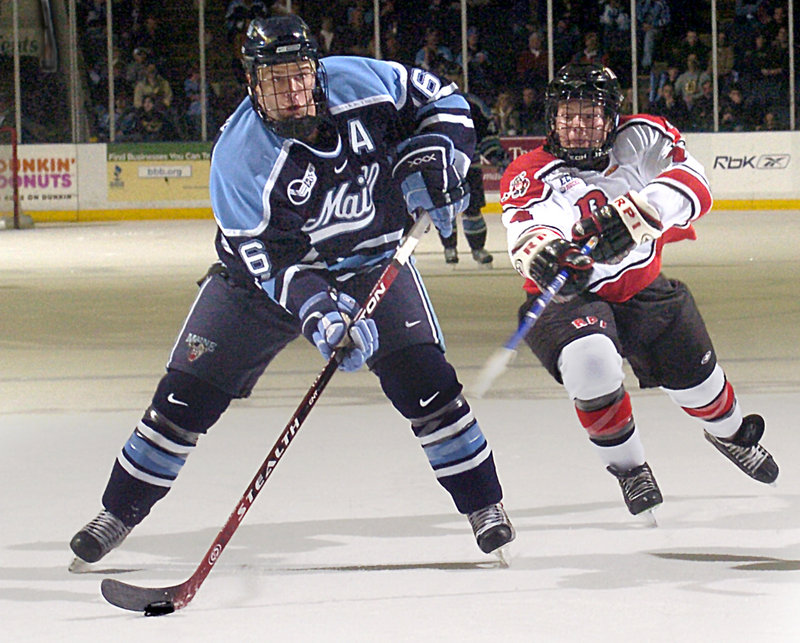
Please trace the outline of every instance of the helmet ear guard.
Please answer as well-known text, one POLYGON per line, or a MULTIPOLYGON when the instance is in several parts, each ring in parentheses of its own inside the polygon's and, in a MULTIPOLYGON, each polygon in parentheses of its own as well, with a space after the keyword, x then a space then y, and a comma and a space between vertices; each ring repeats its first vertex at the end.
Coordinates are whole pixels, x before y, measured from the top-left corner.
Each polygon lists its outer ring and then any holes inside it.
POLYGON ((601 65, 588 63, 570 63, 560 68, 546 89, 545 100, 545 120, 547 131, 545 148, 553 155, 579 167, 592 167, 606 159, 613 145, 619 120, 619 110, 624 99, 618 79, 612 70, 601 65), (571 100, 580 100, 590 104, 594 107, 600 107, 607 131, 603 141, 598 144, 587 147, 573 147, 565 145, 560 139, 556 120, 559 104, 571 100))
POLYGON ((248 92, 253 108, 268 128, 282 137, 304 139, 309 137, 316 129, 327 112, 327 77, 323 66, 320 61, 317 44, 307 24, 295 14, 270 18, 256 18, 249 23, 242 49, 242 63, 248 78, 248 92), (311 62, 315 75, 315 83, 311 93, 316 113, 300 117, 292 117, 283 119, 272 117, 261 102, 259 69, 276 65, 294 63, 300 65, 305 61, 311 62))

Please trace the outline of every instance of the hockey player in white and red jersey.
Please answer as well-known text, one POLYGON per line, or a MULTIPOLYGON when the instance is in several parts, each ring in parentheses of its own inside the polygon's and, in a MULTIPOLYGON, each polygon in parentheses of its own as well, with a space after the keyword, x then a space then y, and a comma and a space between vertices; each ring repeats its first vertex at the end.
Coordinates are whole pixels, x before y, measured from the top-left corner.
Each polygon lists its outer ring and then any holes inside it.
POLYGON ((568 64, 560 69, 547 89, 545 106, 547 137, 545 145, 517 158, 501 177, 501 202, 512 264, 524 278, 529 300, 520 308, 520 317, 563 268, 569 278, 525 339, 535 354, 573 400, 578 418, 606 468, 618 479, 628 509, 634 515, 649 511, 662 502, 662 495, 647 461, 628 395, 623 384, 622 358, 627 359, 641 387, 659 387, 703 428, 706 439, 751 478, 769 484, 778 476, 778 465, 760 443, 765 421, 758 415, 743 416, 739 402, 719 363, 704 322, 686 284, 661 274, 662 251, 666 243, 696 238, 692 223, 711 209, 713 199, 703 167, 687 150, 681 134, 664 118, 643 114, 619 117, 622 95, 615 74, 608 68, 591 64, 568 64), (581 253, 582 245, 595 236, 599 242, 589 257, 581 253))

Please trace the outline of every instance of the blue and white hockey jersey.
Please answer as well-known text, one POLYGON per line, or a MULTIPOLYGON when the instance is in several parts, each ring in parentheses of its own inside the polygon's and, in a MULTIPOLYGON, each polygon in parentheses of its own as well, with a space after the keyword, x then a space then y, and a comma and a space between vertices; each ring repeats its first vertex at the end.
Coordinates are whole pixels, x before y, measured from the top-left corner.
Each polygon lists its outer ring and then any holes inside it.
POLYGON ((320 150, 295 139, 283 139, 267 128, 245 98, 223 126, 212 153, 210 181, 211 202, 218 227, 217 252, 234 279, 258 286, 271 298, 294 315, 310 295, 335 285, 346 292, 347 276, 390 258, 410 221, 399 186, 390 178, 397 144, 417 134, 436 132, 447 136, 455 143, 457 169, 465 176, 476 144, 469 106, 454 86, 426 71, 390 62, 348 56, 324 58, 322 62, 328 77, 330 118, 335 127, 333 146, 320 150))

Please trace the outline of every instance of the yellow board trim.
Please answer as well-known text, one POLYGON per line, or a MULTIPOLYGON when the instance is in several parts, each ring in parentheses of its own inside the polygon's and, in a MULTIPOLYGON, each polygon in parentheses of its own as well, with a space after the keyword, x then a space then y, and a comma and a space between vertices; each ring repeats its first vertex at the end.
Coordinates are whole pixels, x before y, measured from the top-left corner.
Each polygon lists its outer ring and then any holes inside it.
MULTIPOLYGON (((796 199, 783 199, 779 200, 715 200, 713 210, 793 210, 800 209, 800 200, 796 199)), ((500 214, 502 211, 499 201, 498 203, 489 203, 481 209, 484 214, 500 214)))
MULTIPOLYGON (((25 212, 37 222, 92 222, 134 220, 206 219, 213 219, 211 207, 191 208, 117 209, 70 211, 43 211, 25 212)), ((714 210, 800 210, 800 199, 783 199, 779 200, 719 200, 714 202, 714 210)), ((482 208, 483 214, 500 214, 502 210, 499 203, 491 202, 482 208)))
POLYGON ((94 222, 132 220, 159 220, 182 219, 213 219, 213 214, 210 206, 200 208, 170 208, 148 209, 119 209, 97 210, 65 211, 47 211, 25 212, 38 222, 94 222))

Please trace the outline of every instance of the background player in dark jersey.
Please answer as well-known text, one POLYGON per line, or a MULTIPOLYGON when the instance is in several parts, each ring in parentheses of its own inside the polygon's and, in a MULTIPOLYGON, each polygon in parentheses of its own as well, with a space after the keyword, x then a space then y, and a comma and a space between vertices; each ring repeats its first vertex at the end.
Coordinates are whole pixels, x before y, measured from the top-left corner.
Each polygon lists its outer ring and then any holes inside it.
POLYGON ((609 471, 618 479, 628 508, 634 515, 651 509, 663 500, 648 464, 623 383, 622 359, 626 357, 642 387, 661 387, 686 413, 700 422, 706 438, 744 472, 760 482, 773 483, 779 471, 772 457, 759 444, 765 425, 759 414, 742 417, 741 407, 720 365, 703 321, 687 286, 660 273, 663 244, 696 236, 691 223, 710 210, 713 199, 702 167, 687 151, 681 134, 665 119, 644 114, 619 118, 622 95, 613 71, 598 65, 570 64, 560 69, 547 89, 545 110, 548 131, 546 145, 516 159, 501 179, 501 200, 512 264, 527 280, 528 301, 521 309, 521 318, 539 292, 564 268, 570 276, 559 297, 548 306, 525 340, 553 377, 564 385, 574 403, 578 418, 609 471), (580 254, 581 245, 596 234, 600 241, 590 258, 580 254))
MULTIPOLYGON (((510 156, 502 146, 497 131, 497 126, 490 109, 482 99, 471 93, 463 91, 463 78, 461 66, 444 60, 439 70, 442 75, 452 82, 456 83, 470 107, 476 138, 476 146, 466 178, 470 188, 470 199, 468 207, 461 214, 464 235, 468 243, 473 259, 481 266, 491 267, 494 258, 485 248, 487 237, 487 226, 481 209, 486 205, 483 180, 482 156, 497 168, 498 172, 502 173, 511 161, 510 156)), ((453 232, 450 236, 440 235, 446 263, 451 264, 459 263, 457 248, 457 222, 455 222, 453 232)))
POLYGON ((501 503, 502 493, 489 446, 465 398, 453 367, 446 361, 440 327, 420 276, 412 262, 402 269, 371 318, 348 325, 393 254, 414 213, 424 208, 440 232, 450 235, 454 218, 470 198, 464 179, 475 146, 468 105, 455 86, 426 71, 397 64, 356 57, 328 57, 321 63, 307 25, 296 16, 252 20, 242 49, 249 93, 222 127, 212 151, 210 194, 217 225, 216 247, 220 260, 204 279, 149 408, 116 459, 102 499, 104 510, 73 537, 70 546, 79 559, 93 563, 119 544, 169 490, 200 436, 217 421, 233 399, 247 396, 273 357, 300 334, 316 345, 326 360, 344 340, 343 370, 355 370, 367 363, 395 408, 408 419, 441 485, 450 493, 459 512, 467 515, 481 551, 492 552, 513 539, 515 534, 501 503))

